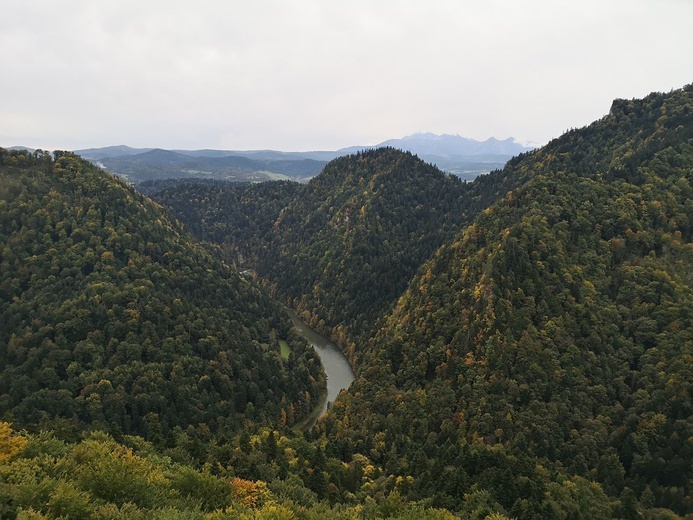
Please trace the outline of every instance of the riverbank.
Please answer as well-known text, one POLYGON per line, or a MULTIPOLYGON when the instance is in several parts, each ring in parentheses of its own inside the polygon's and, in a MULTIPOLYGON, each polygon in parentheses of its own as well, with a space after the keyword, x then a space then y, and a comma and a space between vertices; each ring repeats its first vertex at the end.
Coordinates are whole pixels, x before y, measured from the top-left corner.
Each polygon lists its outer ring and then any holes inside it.
POLYGON ((328 392, 324 391, 320 396, 316 405, 308 416, 303 419, 294 425, 292 429, 301 432, 309 430, 313 428, 317 422, 325 413, 322 409, 327 410, 327 402, 328 392))
POLYGON ((286 307, 287 313, 298 332, 313 346, 321 361, 327 378, 327 390, 325 394, 316 405, 312 413, 298 425, 301 430, 310 429, 328 409, 328 404, 334 401, 342 390, 347 389, 356 378, 352 367, 348 360, 336 344, 310 327, 300 319, 296 312, 286 307))

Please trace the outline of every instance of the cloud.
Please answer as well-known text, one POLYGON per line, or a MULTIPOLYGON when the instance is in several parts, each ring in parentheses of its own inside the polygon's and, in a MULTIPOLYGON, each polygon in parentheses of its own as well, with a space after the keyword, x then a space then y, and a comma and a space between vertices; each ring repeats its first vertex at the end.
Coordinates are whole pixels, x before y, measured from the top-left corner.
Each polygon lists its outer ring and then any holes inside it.
POLYGON ((123 143, 137 146, 307 149, 334 148, 355 144, 370 144, 417 131, 457 134, 480 139, 511 136, 543 142, 571 127, 584 125, 606 113, 613 98, 642 96, 654 90, 668 90, 688 83, 693 41, 688 21, 693 19, 693 3, 678 0, 490 1, 433 0, 429 2, 357 0, 347 3, 326 0, 161 2, 71 0, 65 1, 6 1, 0 21, 0 56, 4 79, 0 84, 0 144, 42 145, 42 140, 78 147, 123 143))

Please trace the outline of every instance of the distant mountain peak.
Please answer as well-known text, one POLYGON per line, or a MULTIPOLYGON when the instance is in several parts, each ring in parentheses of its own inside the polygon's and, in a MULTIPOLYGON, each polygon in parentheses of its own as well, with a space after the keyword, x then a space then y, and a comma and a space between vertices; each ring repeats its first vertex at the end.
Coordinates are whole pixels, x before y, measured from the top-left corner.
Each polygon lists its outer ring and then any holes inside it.
POLYGON ((419 132, 396 139, 391 139, 380 143, 375 147, 389 146, 413 152, 422 156, 436 156, 441 157, 464 156, 496 155, 513 156, 533 149, 536 146, 525 146, 512 137, 501 140, 491 137, 483 141, 463 137, 458 134, 436 134, 429 132, 419 132))

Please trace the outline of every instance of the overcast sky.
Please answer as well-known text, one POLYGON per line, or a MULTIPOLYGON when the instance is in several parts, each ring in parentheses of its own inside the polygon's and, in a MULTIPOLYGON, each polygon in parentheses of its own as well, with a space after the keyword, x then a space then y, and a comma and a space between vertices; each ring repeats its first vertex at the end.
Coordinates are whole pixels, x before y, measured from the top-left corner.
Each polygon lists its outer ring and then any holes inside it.
POLYGON ((693 0, 275 0, 118 1, 104 0, 0 0, 0 146, 24 145, 33 147, 73 149, 121 144, 137 147, 306 150, 335 149, 352 145, 368 145, 418 132, 450 133, 477 139, 514 137, 544 143, 572 127, 581 127, 606 114, 614 98, 642 97, 653 91, 668 91, 693 82, 693 0))

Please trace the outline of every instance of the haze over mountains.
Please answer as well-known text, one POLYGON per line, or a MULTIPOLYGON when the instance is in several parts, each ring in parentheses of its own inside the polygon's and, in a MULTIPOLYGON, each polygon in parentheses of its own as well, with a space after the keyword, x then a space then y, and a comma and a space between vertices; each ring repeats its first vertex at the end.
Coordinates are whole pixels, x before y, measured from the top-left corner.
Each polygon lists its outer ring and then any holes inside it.
MULTIPOLYGON (((331 160, 310 182, 219 183, 179 182, 150 191, 151 198, 74 154, 0 150, 0 462, 0 518, 373 519, 679 519, 693 514, 691 493, 693 409, 693 86, 636 100, 615 100, 607 116, 510 160, 500 169, 466 183, 407 152, 391 147, 364 150, 331 160), (314 327, 331 336, 353 363, 357 378, 310 432, 294 429, 320 397, 326 379, 319 360, 282 314, 281 304, 292 306, 314 327), (254 268, 254 279, 240 277, 239 267, 254 268)), ((148 150, 130 155, 132 167, 146 172, 147 160, 179 169, 190 161, 182 151, 148 150)), ((242 157, 202 151, 219 168, 250 168, 250 161, 276 161, 278 156, 242 157)), ((428 143, 440 154, 447 137, 428 143)))
POLYGON ((438 135, 430 133, 418 133, 399 139, 390 139, 374 146, 353 146, 334 151, 285 152, 270 150, 239 151, 235 150, 166 150, 150 148, 133 148, 126 146, 114 146, 77 150, 75 152, 133 183, 175 178, 201 178, 222 180, 254 182, 268 180, 291 179, 304 182, 318 174, 331 159, 359 151, 381 147, 391 147, 409 151, 444 170, 470 181, 480 174, 501 168, 513 156, 530 150, 535 147, 521 145, 511 137, 502 141, 492 138, 482 142, 455 135, 438 135))
POLYGON ((381 147, 393 147, 414 153, 420 156, 450 157, 459 156, 463 157, 484 156, 512 156, 537 148, 531 143, 527 147, 511 137, 501 141, 493 137, 483 141, 479 141, 458 135, 426 133, 412 134, 399 139, 390 139, 372 147, 351 147, 340 150, 340 152, 353 152, 365 149, 381 147))
POLYGON ((383 142, 373 147, 351 147, 339 151, 351 153, 359 150, 383 147, 391 147, 411 152, 417 155, 425 161, 436 165, 442 170, 456 175, 465 180, 472 180, 480 174, 501 168, 513 156, 535 149, 534 142, 526 146, 511 137, 501 141, 492 137, 484 141, 480 141, 449 134, 417 133, 398 139, 391 139, 383 142))

